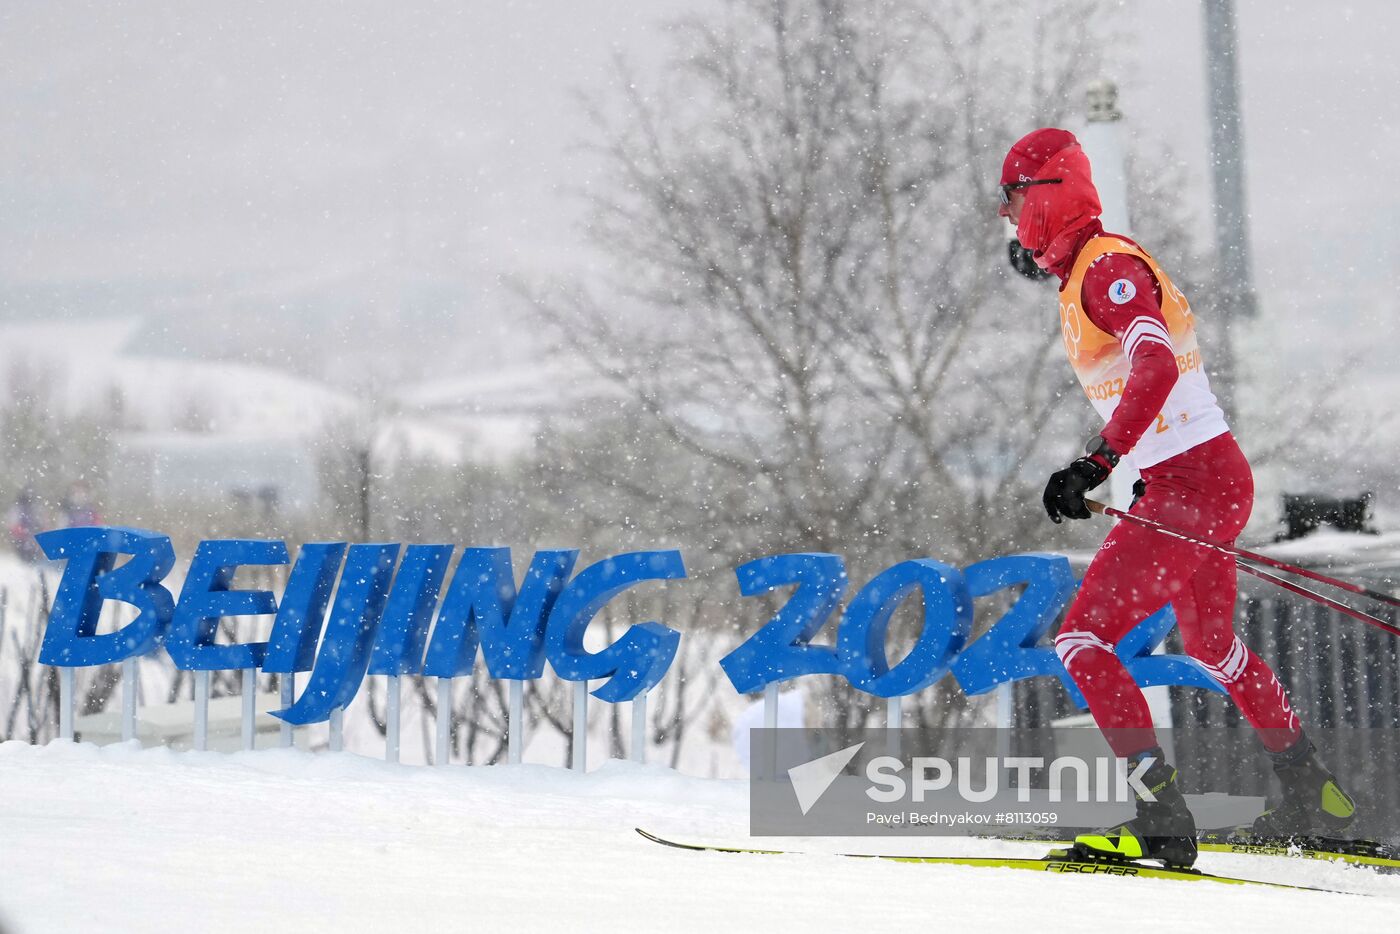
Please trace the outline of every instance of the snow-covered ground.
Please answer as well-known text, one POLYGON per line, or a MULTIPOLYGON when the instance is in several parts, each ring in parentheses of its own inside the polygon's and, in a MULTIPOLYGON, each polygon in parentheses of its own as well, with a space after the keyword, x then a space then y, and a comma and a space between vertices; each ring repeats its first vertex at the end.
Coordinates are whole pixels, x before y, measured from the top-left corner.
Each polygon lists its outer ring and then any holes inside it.
POLYGON ((848 860, 826 854, 849 850, 1036 855, 1034 845, 945 838, 760 840, 805 849, 809 856, 745 857, 666 850, 634 835, 634 825, 681 837, 733 843, 746 840, 747 798, 744 782, 688 778, 660 767, 615 761, 585 776, 545 766, 435 768, 391 765, 357 756, 282 750, 227 754, 55 743, 42 748, 10 741, 0 748, 0 925, 9 933, 192 931, 555 930, 811 931, 1038 930, 1123 923, 1159 930, 1190 930, 1207 923, 1228 925, 1231 932, 1391 928, 1400 902, 1400 878, 1316 862, 1206 854, 1200 864, 1205 870, 1328 887, 1356 894, 1317 894, 1166 881, 1053 876, 1015 871, 848 860))

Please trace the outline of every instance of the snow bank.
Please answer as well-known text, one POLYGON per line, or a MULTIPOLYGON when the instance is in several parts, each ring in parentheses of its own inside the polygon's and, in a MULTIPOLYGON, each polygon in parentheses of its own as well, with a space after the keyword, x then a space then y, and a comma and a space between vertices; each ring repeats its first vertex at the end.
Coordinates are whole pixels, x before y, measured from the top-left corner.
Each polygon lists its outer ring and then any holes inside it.
POLYGON ((1206 870, 1320 885, 1378 897, 1251 890, 1166 881, 1052 876, 1013 871, 856 861, 823 854, 858 851, 1034 855, 1035 845, 945 838, 765 840, 760 845, 798 847, 811 856, 745 857, 668 850, 640 840, 631 830, 637 825, 689 839, 745 841, 748 798, 744 782, 687 778, 664 768, 615 761, 586 776, 543 766, 429 768, 391 765, 352 755, 280 750, 227 754, 55 743, 45 747, 0 743, 0 914, 7 931, 30 934, 73 930, 131 932, 446 930, 813 930, 1040 929, 1073 923, 1152 918, 1154 926, 1180 930, 1206 918, 1228 919, 1234 932, 1365 926, 1388 930, 1400 899, 1400 879, 1326 864, 1208 854, 1201 861, 1206 870))

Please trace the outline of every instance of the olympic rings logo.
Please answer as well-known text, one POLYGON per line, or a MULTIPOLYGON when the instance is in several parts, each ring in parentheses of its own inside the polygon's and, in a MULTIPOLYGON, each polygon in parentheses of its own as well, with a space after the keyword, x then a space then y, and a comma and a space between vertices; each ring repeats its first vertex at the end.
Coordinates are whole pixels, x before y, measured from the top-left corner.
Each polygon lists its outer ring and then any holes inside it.
POLYGON ((1074 303, 1067 304, 1061 303, 1060 312, 1063 339, 1071 360, 1077 360, 1079 356, 1079 345, 1083 336, 1083 325, 1077 307, 1074 303))

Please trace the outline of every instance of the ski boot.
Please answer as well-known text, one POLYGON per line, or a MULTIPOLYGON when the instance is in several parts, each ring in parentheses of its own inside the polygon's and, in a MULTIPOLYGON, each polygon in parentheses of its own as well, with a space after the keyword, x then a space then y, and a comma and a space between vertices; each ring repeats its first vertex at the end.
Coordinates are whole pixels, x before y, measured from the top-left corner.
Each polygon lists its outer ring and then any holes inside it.
POLYGON ((1113 828, 1077 836, 1065 855, 1071 859, 1132 861, 1141 859, 1158 860, 1168 867, 1189 868, 1196 861, 1197 851, 1195 821, 1177 784, 1177 772, 1165 759, 1160 746, 1129 758, 1130 775, 1147 756, 1156 760, 1142 776, 1141 784, 1155 800, 1147 800, 1135 791, 1137 813, 1134 819, 1113 828))
POLYGON ((1352 823, 1356 808, 1354 801, 1341 787, 1336 778, 1320 761, 1310 740, 1304 735, 1289 749, 1270 755, 1283 790, 1282 801, 1267 810, 1248 827, 1251 836, 1270 838, 1336 837, 1352 823))

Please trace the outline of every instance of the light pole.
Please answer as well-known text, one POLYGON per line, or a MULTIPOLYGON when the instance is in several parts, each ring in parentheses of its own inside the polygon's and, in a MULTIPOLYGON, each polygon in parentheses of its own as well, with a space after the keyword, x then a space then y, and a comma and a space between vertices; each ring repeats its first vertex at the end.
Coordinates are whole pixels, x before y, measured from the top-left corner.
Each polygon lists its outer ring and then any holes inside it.
POLYGON ((1234 0, 1203 0, 1208 91, 1216 256, 1216 289, 1220 339, 1214 345, 1210 370, 1217 397, 1228 418, 1235 415, 1236 391, 1236 364, 1230 332, 1231 325, 1256 313, 1256 297, 1253 289, 1245 198, 1242 125, 1240 109, 1234 0))

